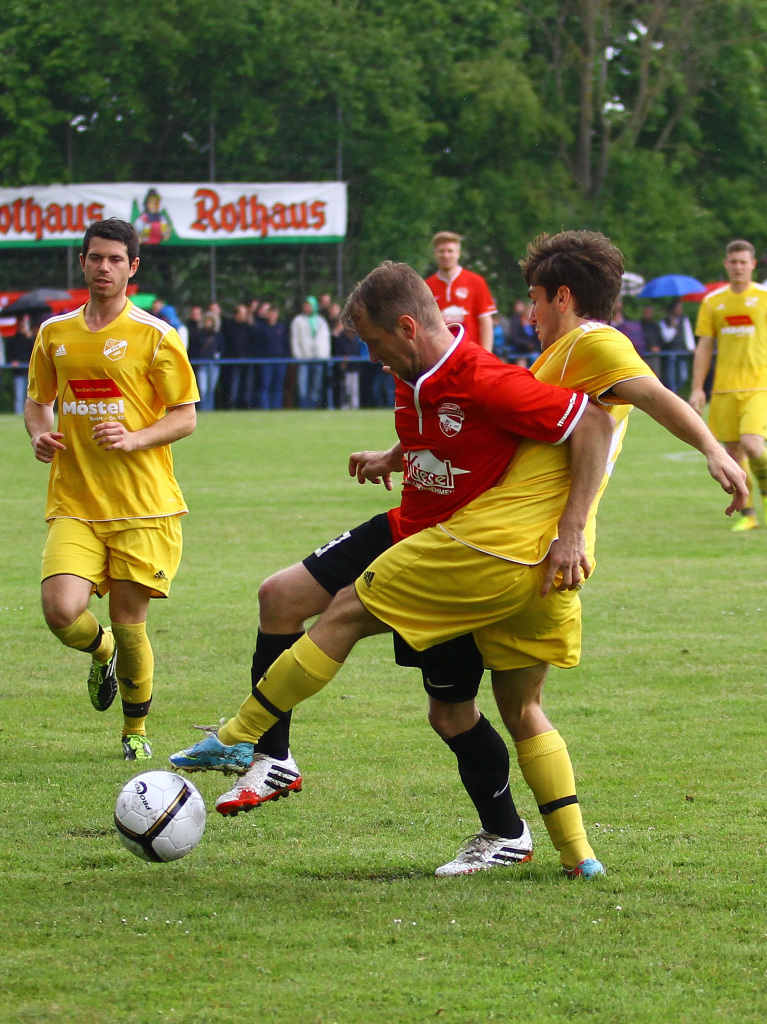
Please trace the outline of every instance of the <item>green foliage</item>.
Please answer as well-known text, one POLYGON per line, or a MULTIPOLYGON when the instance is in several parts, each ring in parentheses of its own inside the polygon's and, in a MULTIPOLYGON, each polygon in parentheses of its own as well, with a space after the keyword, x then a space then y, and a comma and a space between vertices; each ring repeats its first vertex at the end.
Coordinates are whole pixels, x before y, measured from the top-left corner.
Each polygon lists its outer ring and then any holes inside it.
MULTIPOLYGON (((478 826, 448 750, 429 730, 418 673, 394 668, 387 639, 365 640, 336 680, 295 712, 292 748, 304 775, 304 792, 229 821, 212 812, 202 842, 192 855, 173 865, 146 865, 122 849, 111 823, 119 787, 138 770, 119 759, 119 708, 100 715, 90 709, 85 684, 87 658, 60 646, 41 621, 38 578, 46 468, 34 460, 18 418, 0 415, 0 449, 8 486, 0 494, 3 529, 3 727, 0 771, 1 1024, 144 1023, 233 1024, 252 1019, 269 1024, 484 1024, 488 1021, 557 1024, 580 1019, 607 1024, 761 1024, 767 1013, 764 973, 765 796, 761 781, 766 731, 764 678, 767 559, 764 529, 732 536, 722 512, 727 499, 706 473, 704 460, 636 412, 600 512, 599 567, 584 591, 584 664, 547 680, 546 709, 569 743, 587 828, 609 876, 588 884, 567 883, 515 763, 512 768, 513 792, 538 844, 532 865, 438 882, 432 874, 478 826)), ((391 412, 307 412, 204 414, 194 435, 175 445, 175 467, 192 511, 184 522, 185 555, 169 601, 152 603, 149 626, 156 658, 156 699, 152 710, 153 768, 195 735, 190 726, 229 715, 248 691, 258 581, 397 499, 377 487, 360 487, 345 474, 348 451, 390 443, 391 412)), ((212 774, 195 777, 209 807, 230 782, 212 774)), ((480 704, 497 725, 487 681, 480 704)))
MULTIPOLYGON (((630 268, 649 276, 677 270, 717 277, 723 244, 734 235, 751 237, 761 251, 767 244, 761 169, 767 160, 767 0, 482 0, 468 7, 463 0, 402 0, 396 6, 374 0, 139 0, 130 5, 104 0, 95 19, 89 8, 56 0, 7 0, 0 13, 0 183, 11 185, 65 181, 134 180, 170 181, 221 180, 301 180, 343 178, 349 182, 350 220, 344 255, 348 283, 383 258, 406 259, 424 273, 430 268, 429 236, 440 227, 465 233, 470 262, 487 273, 503 306, 521 290, 515 264, 532 234, 568 226, 603 228, 626 250, 630 268)), ((205 278, 192 270, 166 274, 176 302, 190 301, 205 278)), ((294 254, 273 250, 267 262, 282 269, 284 300, 295 294, 294 254)), ((235 300, 254 277, 241 254, 226 279, 235 300)), ((334 257, 316 253, 313 266, 327 288, 333 279, 334 257)), ((23 257, 6 256, 9 268, 24 267, 23 257)))

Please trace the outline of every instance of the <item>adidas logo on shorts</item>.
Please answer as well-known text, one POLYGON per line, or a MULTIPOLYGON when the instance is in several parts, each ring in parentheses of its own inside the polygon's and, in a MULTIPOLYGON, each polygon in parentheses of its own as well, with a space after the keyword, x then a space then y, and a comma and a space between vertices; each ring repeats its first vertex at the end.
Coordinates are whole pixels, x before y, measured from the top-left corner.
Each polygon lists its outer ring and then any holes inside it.
POLYGON ((167 581, 167 577, 163 570, 160 570, 154 574, 152 578, 156 580, 167 581))
POLYGON ((375 572, 367 570, 363 574, 363 579, 367 587, 370 588, 372 584, 375 574, 375 572))

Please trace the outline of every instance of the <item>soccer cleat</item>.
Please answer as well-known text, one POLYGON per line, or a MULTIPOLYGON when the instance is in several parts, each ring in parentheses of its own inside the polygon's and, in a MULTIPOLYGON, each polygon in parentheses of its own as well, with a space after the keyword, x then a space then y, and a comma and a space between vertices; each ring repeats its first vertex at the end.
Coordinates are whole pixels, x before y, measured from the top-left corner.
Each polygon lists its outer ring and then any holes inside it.
POLYGON ((217 811, 224 816, 235 816, 241 811, 247 812, 268 801, 287 796, 293 791, 297 792, 302 790, 302 779, 297 765, 289 751, 286 760, 279 760, 269 755, 256 753, 254 761, 246 773, 237 780, 233 788, 218 798, 215 805, 217 811))
POLYGON ((601 862, 593 858, 588 858, 581 861, 575 868, 569 869, 565 868, 563 869, 565 876, 572 879, 577 878, 583 878, 587 880, 596 877, 606 875, 606 870, 601 862))
POLYGON ((129 734, 122 737, 123 756, 125 761, 145 761, 151 759, 152 755, 151 747, 146 736, 138 734, 129 734))
MULTIPOLYGON (((117 652, 115 647, 112 655, 108 661, 104 663, 92 662, 87 682, 89 697, 93 707, 98 711, 106 711, 112 704, 117 694, 118 687, 115 667, 117 652)), ((108 629, 103 632, 112 632, 108 629)))
POLYGON ((741 515, 731 527, 731 532, 737 533, 747 531, 758 528, 758 523, 754 515, 741 515))
POLYGON ((169 759, 173 766, 188 772, 199 771, 220 771, 227 775, 231 773, 242 775, 247 772, 254 760, 254 743, 242 742, 227 746, 221 743, 215 734, 211 733, 202 740, 190 747, 171 755, 169 759))
POLYGON ((523 831, 521 836, 515 839, 503 838, 483 830, 468 840, 452 861, 436 868, 435 877, 443 877, 469 874, 499 866, 510 866, 531 861, 533 854, 533 841, 527 825, 523 820, 523 831))

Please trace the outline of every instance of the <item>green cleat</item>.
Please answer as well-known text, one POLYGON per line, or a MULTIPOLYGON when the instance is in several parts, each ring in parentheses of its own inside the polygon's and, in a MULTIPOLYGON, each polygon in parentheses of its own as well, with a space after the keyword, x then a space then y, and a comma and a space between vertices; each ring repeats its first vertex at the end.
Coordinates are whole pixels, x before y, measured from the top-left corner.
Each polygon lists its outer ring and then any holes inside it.
POLYGON ((752 530, 758 528, 758 522, 753 514, 746 514, 737 519, 731 528, 731 532, 736 533, 752 530))
MULTIPOLYGON (((118 687, 115 666, 117 652, 115 647, 112 655, 108 661, 104 663, 93 661, 88 677, 87 684, 90 701, 96 711, 106 711, 112 704, 117 694, 118 687)), ((110 629, 103 632, 111 632, 110 629)))
POLYGON ((123 756, 125 761, 146 761, 152 758, 152 751, 147 737, 139 734, 128 734, 122 738, 123 756))

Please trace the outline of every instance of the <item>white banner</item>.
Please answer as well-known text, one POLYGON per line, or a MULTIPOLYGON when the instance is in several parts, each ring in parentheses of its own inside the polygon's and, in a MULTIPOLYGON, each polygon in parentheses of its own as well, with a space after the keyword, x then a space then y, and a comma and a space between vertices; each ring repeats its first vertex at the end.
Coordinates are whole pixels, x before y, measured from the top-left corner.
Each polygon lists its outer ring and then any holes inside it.
POLYGON ((79 245, 90 222, 115 217, 134 223, 142 244, 197 245, 338 242, 346 237, 347 211, 346 183, 340 182, 300 183, 197 183, 124 183, 35 186, 0 190, 0 247, 79 245))

